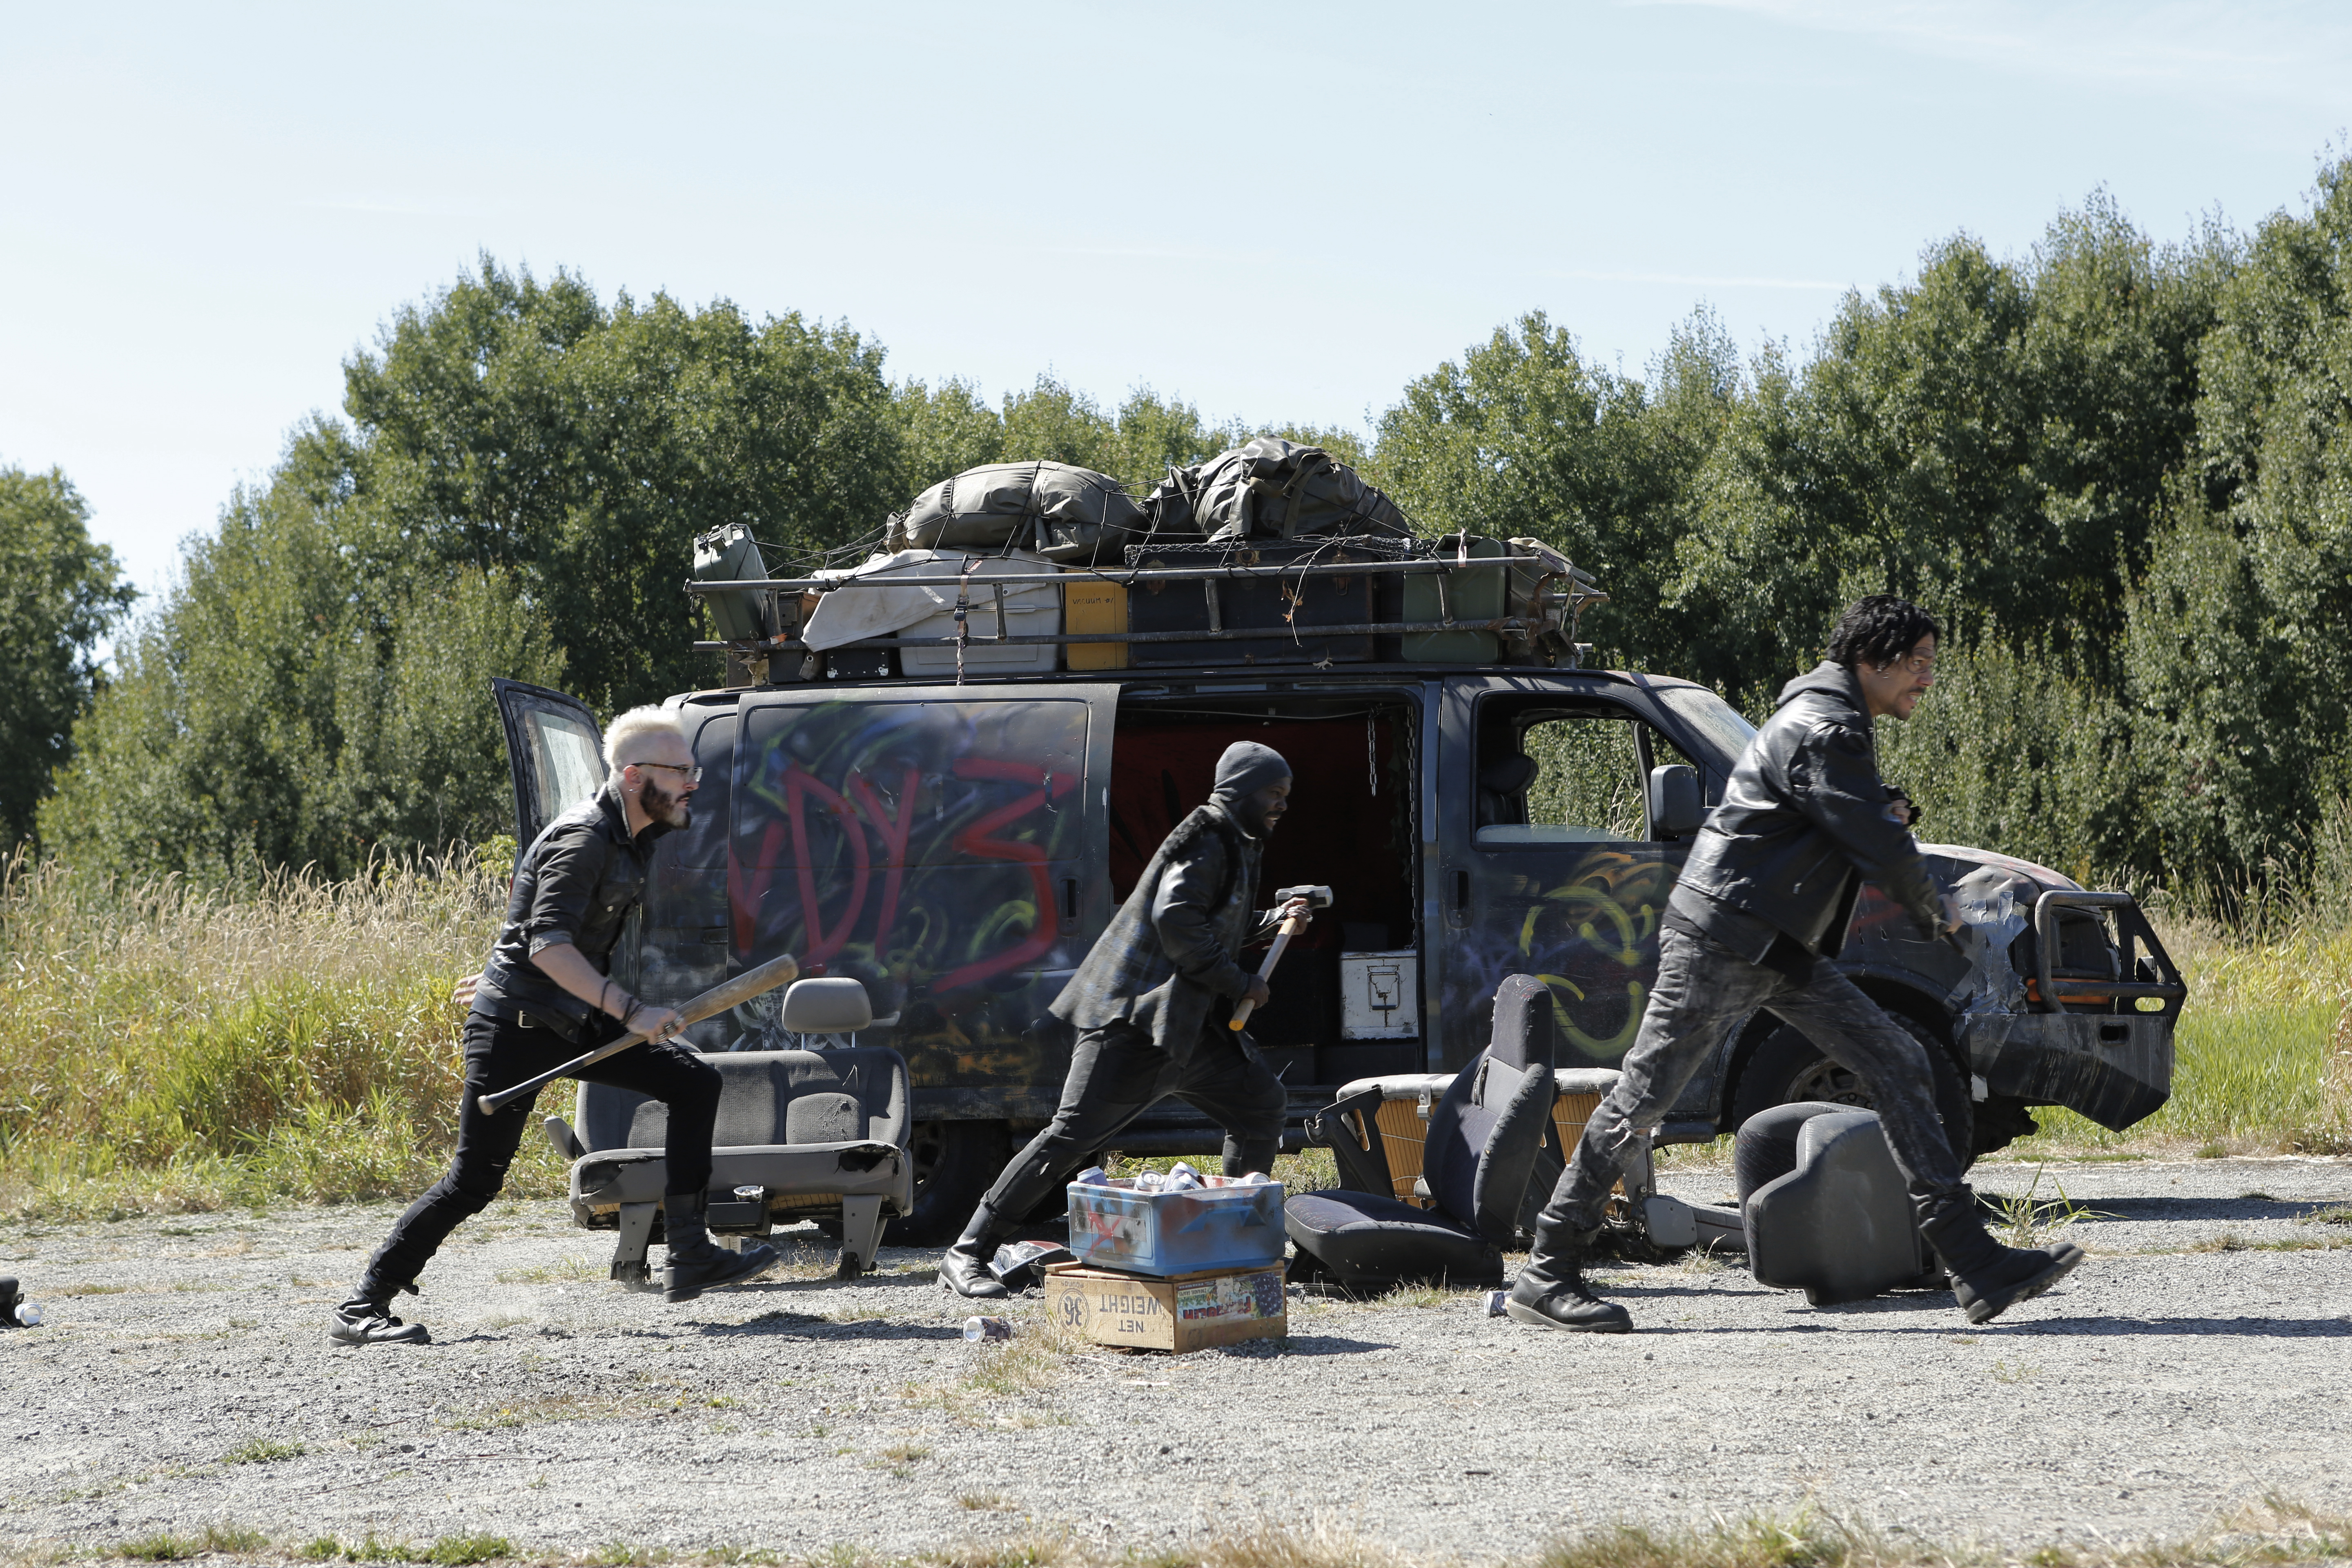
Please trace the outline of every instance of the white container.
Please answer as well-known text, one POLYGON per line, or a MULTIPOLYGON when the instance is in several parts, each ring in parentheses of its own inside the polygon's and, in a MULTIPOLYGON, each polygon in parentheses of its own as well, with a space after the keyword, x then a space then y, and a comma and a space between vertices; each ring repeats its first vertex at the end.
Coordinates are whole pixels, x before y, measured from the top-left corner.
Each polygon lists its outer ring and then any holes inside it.
MULTIPOLYGON (((1050 672, 1059 668, 1062 647, 1055 644, 998 644, 992 640, 1000 631, 994 585, 973 584, 966 621, 969 639, 962 653, 965 677, 1050 672)), ((1052 636, 1061 631, 1062 615, 1058 585, 1043 593, 1024 585, 1007 584, 1002 631, 1008 636, 1052 636)), ((957 649, 951 645, 922 647, 902 646, 898 650, 902 675, 953 678, 957 669, 957 649)), ((957 628, 951 607, 906 627, 900 635, 907 637, 954 637, 957 628)), ((992 560, 990 566, 1000 567, 1007 563, 992 560)))
MULTIPOLYGON (((966 597, 968 635, 962 665, 966 677, 1049 672, 1060 667, 1060 644, 1003 645, 992 640, 998 636, 1056 635, 1062 624, 1061 573, 1056 563, 1025 553, 968 555, 961 552, 908 551, 872 558, 853 571, 836 574, 845 584, 827 591, 803 632, 810 648, 823 650, 877 637, 952 637, 956 635, 955 605, 960 595, 966 597), (975 575, 1017 575, 1036 581, 1004 583, 1001 626, 997 584, 964 584, 961 568, 972 559, 975 575)), ((900 674, 932 678, 955 676, 958 650, 952 644, 898 647, 900 674)))
POLYGON ((1353 1040, 1407 1039, 1418 1037, 1418 956, 1413 949, 1388 952, 1342 952, 1340 963, 1342 1009, 1341 1038, 1353 1040))

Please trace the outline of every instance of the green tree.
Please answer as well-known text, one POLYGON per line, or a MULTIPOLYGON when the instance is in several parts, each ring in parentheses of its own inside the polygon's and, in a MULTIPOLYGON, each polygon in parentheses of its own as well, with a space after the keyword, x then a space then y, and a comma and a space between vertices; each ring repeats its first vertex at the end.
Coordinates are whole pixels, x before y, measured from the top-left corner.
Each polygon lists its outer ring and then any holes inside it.
POLYGON ((374 535, 368 552, 395 573, 420 563, 509 572, 559 634, 574 688, 591 700, 617 710, 708 680, 710 661, 689 648, 700 631, 683 587, 695 534, 737 521, 789 558, 875 534, 899 496, 904 434, 876 344, 843 326, 810 325, 795 313, 754 323, 723 300, 694 312, 659 293, 641 307, 625 292, 606 308, 581 280, 561 271, 546 283, 488 261, 425 304, 398 311, 375 347, 346 364, 346 410, 352 422, 354 497, 374 535))
POLYGON ((2202 343, 2195 443, 2171 525, 2160 540, 2129 631, 2131 683, 2147 750, 2165 764, 2150 806, 2163 826, 2167 861, 2194 867, 2224 888, 2297 880, 2324 811, 2352 785, 2352 682, 2343 658, 2344 627, 2352 623, 2352 157, 2322 165, 2309 212, 2275 215, 2262 226, 2220 294, 2216 324, 2202 343))
POLYGON ((89 538, 88 505, 59 469, 39 474, 0 467, 0 745, 14 761, 0 775, 0 852, 34 833, 37 805, 49 791, 53 773, 72 757, 72 727, 102 683, 95 648, 136 597, 121 580, 110 550, 89 538))
POLYGON ((1734 348, 1713 317, 1703 311, 1683 326, 1653 370, 1653 386, 1585 363, 1572 336, 1536 312, 1408 385, 1401 401, 1381 417, 1370 477, 1391 491, 1424 535, 1458 531, 1545 540, 1598 577, 1613 599, 1582 627, 1607 660, 1680 669, 1691 642, 1685 622, 1666 601, 1691 479, 1718 438, 1740 384, 1734 348))
POLYGON ((2157 248, 2100 192, 2082 210, 2060 215, 2030 257, 2000 262, 1965 235, 1930 247, 1916 282, 1849 296, 1811 362, 1793 371, 1775 356, 1758 364, 1755 384, 1699 486, 1674 598, 1703 626, 1722 627, 1741 663, 1778 675, 1809 663, 1836 606, 1867 592, 1899 592, 1936 609, 1959 642, 2044 647, 2105 688, 2115 689, 2129 593, 2148 563, 2168 475, 2181 463, 2194 428, 2199 347, 2234 262, 2234 240, 2212 227, 2186 247, 2157 248))
POLYGON ((332 875, 349 875, 374 848, 430 849, 485 837, 510 826, 500 733, 487 686, 492 674, 554 684, 562 668, 537 611, 505 573, 373 555, 386 533, 358 500, 353 469, 364 458, 336 425, 313 422, 296 433, 268 485, 237 493, 213 535, 190 543, 180 582, 118 650, 119 673, 76 731, 78 753, 38 816, 44 845, 78 864, 131 874, 175 871, 219 881, 269 866, 314 864, 332 875))

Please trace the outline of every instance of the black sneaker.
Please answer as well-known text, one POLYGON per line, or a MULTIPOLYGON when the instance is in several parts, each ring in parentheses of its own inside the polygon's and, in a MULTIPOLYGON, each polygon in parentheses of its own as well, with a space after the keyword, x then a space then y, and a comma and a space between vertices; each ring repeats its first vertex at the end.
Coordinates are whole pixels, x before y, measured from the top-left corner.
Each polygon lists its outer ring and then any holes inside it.
POLYGON ((338 1307, 328 1331, 331 1342, 351 1345, 379 1344, 429 1344, 429 1332, 422 1323, 408 1323, 390 1313, 386 1305, 363 1298, 354 1298, 338 1307))

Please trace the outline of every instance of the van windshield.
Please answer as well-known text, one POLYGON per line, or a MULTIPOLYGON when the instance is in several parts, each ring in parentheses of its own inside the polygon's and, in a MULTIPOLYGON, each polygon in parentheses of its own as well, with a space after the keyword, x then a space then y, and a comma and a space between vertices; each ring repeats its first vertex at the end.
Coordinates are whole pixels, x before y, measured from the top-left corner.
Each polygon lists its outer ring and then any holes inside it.
POLYGON ((1713 692, 1696 687, 1672 686, 1654 689, 1658 699, 1714 750, 1717 750, 1727 769, 1738 760, 1757 731, 1752 724, 1713 692))

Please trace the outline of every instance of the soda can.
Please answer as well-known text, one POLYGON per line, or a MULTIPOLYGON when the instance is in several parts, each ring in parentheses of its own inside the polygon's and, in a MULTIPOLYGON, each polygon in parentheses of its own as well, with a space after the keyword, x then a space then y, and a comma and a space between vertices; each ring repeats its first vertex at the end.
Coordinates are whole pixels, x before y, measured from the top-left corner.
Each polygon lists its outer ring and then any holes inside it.
POLYGON ((1490 1318, 1507 1316, 1506 1306, 1509 1293, 1505 1290, 1492 1290, 1484 1295, 1484 1315, 1490 1318))
POLYGON ((1009 1340, 1012 1336, 1009 1321, 1002 1318, 984 1316, 973 1316, 966 1319, 963 1325, 963 1338, 968 1342, 1000 1341, 1009 1340))

